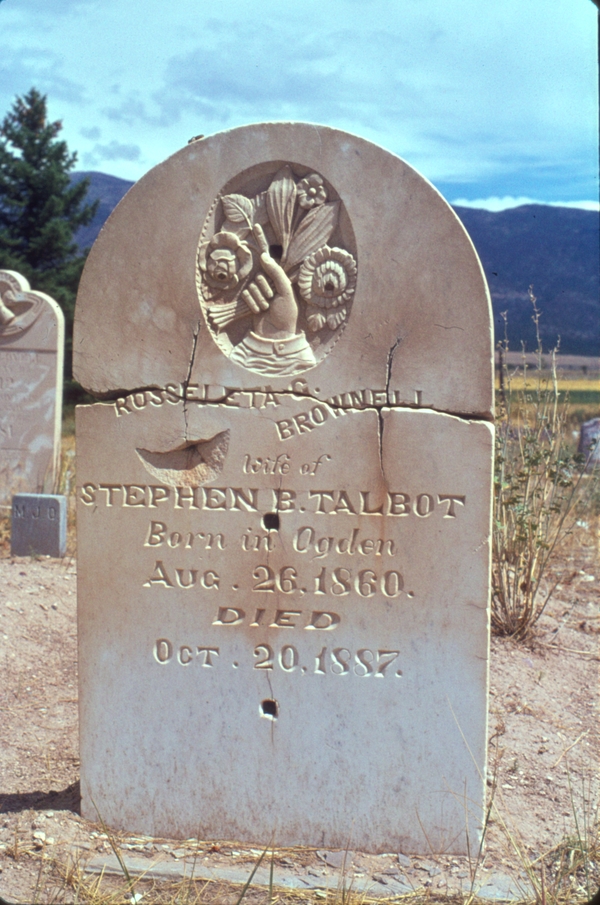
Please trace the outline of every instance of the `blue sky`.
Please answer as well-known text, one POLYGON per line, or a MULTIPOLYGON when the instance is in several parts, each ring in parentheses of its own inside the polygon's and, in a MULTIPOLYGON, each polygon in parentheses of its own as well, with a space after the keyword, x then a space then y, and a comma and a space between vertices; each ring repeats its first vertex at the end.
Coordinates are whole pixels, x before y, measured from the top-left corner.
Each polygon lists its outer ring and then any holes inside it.
POLYGON ((157 0, 0 0, 0 116, 10 108, 15 96, 35 86, 48 95, 50 116, 63 121, 63 136, 79 156, 77 169, 101 171, 134 180, 198 134, 209 134, 246 123, 270 120, 302 120, 340 127, 374 141, 407 160, 435 184, 449 200, 496 209, 528 201, 598 206, 598 122, 597 9, 590 0, 505 0, 486 4, 478 0, 176 0, 170 4, 157 0))

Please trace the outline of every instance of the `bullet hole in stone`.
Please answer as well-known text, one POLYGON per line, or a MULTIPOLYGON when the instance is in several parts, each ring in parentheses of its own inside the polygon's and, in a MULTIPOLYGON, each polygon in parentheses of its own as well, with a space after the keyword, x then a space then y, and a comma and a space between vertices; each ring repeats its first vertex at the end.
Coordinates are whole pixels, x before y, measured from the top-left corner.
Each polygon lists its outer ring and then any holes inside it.
POLYGON ((266 530, 279 530, 280 524, 280 518, 278 512, 268 512, 263 517, 263 525, 266 530))
POLYGON ((283 253, 283 246, 279 244, 270 244, 269 247, 269 253, 274 260, 280 261, 283 253))
POLYGON ((278 718, 278 705, 276 701, 271 699, 267 699, 262 701, 260 706, 261 710, 261 716, 274 720, 278 718))

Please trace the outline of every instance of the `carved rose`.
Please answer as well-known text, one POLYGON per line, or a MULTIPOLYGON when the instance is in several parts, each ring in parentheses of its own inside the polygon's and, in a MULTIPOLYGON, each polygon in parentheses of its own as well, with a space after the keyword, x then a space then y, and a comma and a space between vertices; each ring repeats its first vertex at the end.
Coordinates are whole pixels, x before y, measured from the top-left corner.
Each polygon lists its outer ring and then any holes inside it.
POLYGON ((300 181, 297 186, 297 196, 300 207, 304 209, 308 209, 325 202, 327 196, 322 177, 315 173, 312 173, 300 181))
POLYGON ((208 285, 215 289, 228 290, 235 288, 250 272, 252 268, 252 254, 248 245, 235 234, 227 231, 222 231, 215 234, 210 241, 202 243, 199 249, 199 265, 208 285))
POLYGON ((320 308, 330 309, 340 307, 351 298, 355 290, 357 269, 355 260, 349 252, 338 248, 331 248, 326 245, 305 259, 298 274, 298 285, 300 293, 307 302, 320 308))

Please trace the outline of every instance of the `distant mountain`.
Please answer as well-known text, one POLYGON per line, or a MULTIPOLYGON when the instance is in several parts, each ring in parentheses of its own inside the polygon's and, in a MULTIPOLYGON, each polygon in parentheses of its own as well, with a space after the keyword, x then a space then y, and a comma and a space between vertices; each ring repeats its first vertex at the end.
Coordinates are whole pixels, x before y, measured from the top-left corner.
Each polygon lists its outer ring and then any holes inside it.
POLYGON ((530 350, 535 350, 535 332, 531 317, 532 311, 527 289, 531 284, 541 313, 540 326, 544 349, 552 349, 560 336, 560 349, 562 354, 600 355, 600 213, 591 211, 543 205, 525 205, 497 213, 461 207, 454 208, 470 235, 482 262, 492 297, 497 341, 504 336, 504 327, 501 312, 507 311, 508 333, 511 348, 519 349, 522 339, 530 350))
POLYGON ((95 216, 88 226, 80 228, 75 237, 79 247, 83 249, 91 247, 108 217, 112 211, 134 183, 114 176, 97 172, 75 172, 71 177, 73 182, 77 182, 84 178, 90 179, 90 185, 87 196, 88 201, 99 200, 99 205, 95 216))
MULTIPOLYGON (((600 215, 596 212, 543 205, 526 205, 496 213, 464 207, 455 208, 471 237, 481 259, 491 292, 497 341, 504 336, 504 322, 500 313, 507 311, 509 341, 512 348, 519 350, 523 340, 529 350, 535 349, 535 335, 528 289, 531 284, 541 313, 540 327, 544 349, 549 350, 560 340, 560 353, 575 355, 599 355, 600 350, 600 215)), ((133 183, 101 172, 73 173, 73 179, 90 178, 88 198, 100 200, 99 208, 92 223, 78 232, 76 238, 81 248, 91 246, 108 216, 133 183)))

